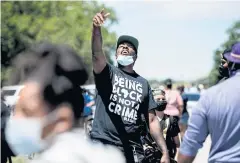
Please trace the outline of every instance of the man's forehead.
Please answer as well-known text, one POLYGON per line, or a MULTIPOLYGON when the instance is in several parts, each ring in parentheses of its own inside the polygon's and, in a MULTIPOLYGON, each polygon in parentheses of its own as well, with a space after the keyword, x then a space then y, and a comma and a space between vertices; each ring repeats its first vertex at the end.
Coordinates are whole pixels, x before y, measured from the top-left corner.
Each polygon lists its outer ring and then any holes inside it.
POLYGON ((122 45, 127 45, 133 47, 133 46, 130 42, 124 41, 125 42, 121 42, 119 45, 119 46, 122 45))

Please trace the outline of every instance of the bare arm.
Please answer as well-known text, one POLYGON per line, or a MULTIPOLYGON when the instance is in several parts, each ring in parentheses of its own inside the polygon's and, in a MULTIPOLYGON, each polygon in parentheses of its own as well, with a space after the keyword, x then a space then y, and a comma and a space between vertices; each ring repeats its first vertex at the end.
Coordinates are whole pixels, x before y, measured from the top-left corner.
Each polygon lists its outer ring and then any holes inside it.
POLYGON ((177 107, 180 113, 179 115, 182 116, 183 108, 183 100, 180 94, 178 92, 177 99, 178 107, 177 107))
POLYGON ((101 26, 104 22, 109 14, 110 13, 104 14, 104 13, 103 9, 101 12, 96 14, 93 19, 93 23, 92 38, 92 55, 93 69, 96 74, 97 74, 101 73, 104 68, 105 68, 106 64, 106 58, 103 52, 103 43, 101 31, 101 26))
POLYGON ((162 130, 161 130, 159 122, 156 116, 155 115, 154 111, 149 111, 149 119, 150 133, 157 144, 161 149, 163 154, 165 157, 169 157, 168 155, 168 151, 165 140, 163 136, 162 130))
POLYGON ((180 138, 179 137, 181 136, 178 135, 173 138, 174 139, 174 143, 175 143, 177 148, 181 147, 180 146, 180 138))
POLYGON ((104 68, 106 65, 106 58, 103 52, 102 47, 102 41, 101 28, 99 27, 93 26, 92 37, 92 55, 93 69, 96 74, 101 73, 104 68))
POLYGON ((89 107, 93 106, 95 103, 96 102, 92 101, 88 103, 87 102, 86 106, 89 107))
POLYGON ((196 156, 191 156, 183 155, 180 153, 179 152, 178 158, 178 162, 181 163, 192 163, 194 161, 195 157, 196 156))

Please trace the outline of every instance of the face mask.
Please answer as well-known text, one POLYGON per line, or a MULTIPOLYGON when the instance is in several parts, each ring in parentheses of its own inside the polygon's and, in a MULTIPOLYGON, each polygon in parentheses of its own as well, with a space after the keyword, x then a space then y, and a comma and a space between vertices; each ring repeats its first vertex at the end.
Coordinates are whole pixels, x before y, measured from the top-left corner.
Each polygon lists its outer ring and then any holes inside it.
POLYGON ((229 77, 229 71, 227 67, 222 67, 224 66, 220 65, 218 71, 219 69, 219 72, 220 76, 225 77, 229 77))
POLYGON ((53 137, 49 135, 47 139, 43 140, 41 137, 42 133, 42 129, 48 124, 44 123, 43 119, 37 118, 22 118, 20 119, 10 119, 7 124, 6 127, 6 134, 5 132, 7 142, 12 150, 16 155, 22 154, 26 155, 43 151, 45 149, 46 149, 49 143, 47 140, 49 140, 49 137, 53 137))
POLYGON ((120 55, 117 57, 117 61, 120 65, 125 66, 127 66, 133 63, 134 62, 133 57, 134 56, 130 56, 120 55))

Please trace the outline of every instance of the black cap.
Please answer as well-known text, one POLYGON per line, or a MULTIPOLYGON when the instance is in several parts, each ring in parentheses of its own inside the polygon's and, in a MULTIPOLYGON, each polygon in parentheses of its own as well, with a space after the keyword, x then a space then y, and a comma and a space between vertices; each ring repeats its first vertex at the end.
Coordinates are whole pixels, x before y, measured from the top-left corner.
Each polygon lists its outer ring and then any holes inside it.
POLYGON ((137 54, 139 42, 138 41, 135 37, 129 36, 127 35, 123 35, 119 37, 117 43, 117 48, 121 43, 126 42, 127 42, 133 45, 135 49, 136 53, 137 54))

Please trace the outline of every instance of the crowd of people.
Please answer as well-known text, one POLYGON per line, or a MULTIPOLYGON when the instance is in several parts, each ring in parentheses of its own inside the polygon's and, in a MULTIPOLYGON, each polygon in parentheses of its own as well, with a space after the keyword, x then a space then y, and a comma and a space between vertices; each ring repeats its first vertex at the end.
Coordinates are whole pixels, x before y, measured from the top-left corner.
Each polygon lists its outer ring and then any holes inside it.
MULTIPOLYGON (((118 38, 115 56, 118 64, 116 67, 108 63, 103 51, 103 40, 101 28, 109 15, 102 10, 94 16, 92 34, 92 54, 93 72, 96 88, 96 95, 94 101, 88 92, 80 87, 87 81, 88 75, 84 61, 73 49, 65 45, 57 45, 46 43, 34 46, 18 56, 14 61, 15 65, 14 80, 18 80, 24 87, 14 108, 14 115, 10 118, 2 118, 1 134, 2 154, 2 162, 6 162, 9 157, 37 153, 37 157, 30 161, 34 163, 60 163, 80 163, 84 162, 91 163, 99 162, 104 163, 168 163, 172 162, 185 163, 193 162, 196 155, 206 138, 210 133, 212 144, 209 159, 209 163, 221 162, 240 163, 240 125, 239 121, 240 113, 240 43, 235 43, 231 49, 224 51, 220 68, 219 84, 205 91, 196 107, 192 111, 190 121, 187 109, 188 99, 185 95, 183 85, 174 90, 172 79, 167 79, 164 83, 164 88, 152 89, 147 80, 134 71, 134 65, 138 57, 138 41, 134 36, 123 35, 118 38), (95 104, 94 119, 91 128, 85 127, 93 113, 91 108, 95 104), (17 62, 24 58, 25 62, 17 62), (90 133, 86 138, 85 132, 90 133)), ((2 99, 1 104, 1 117, 8 117, 7 108, 2 99)))

